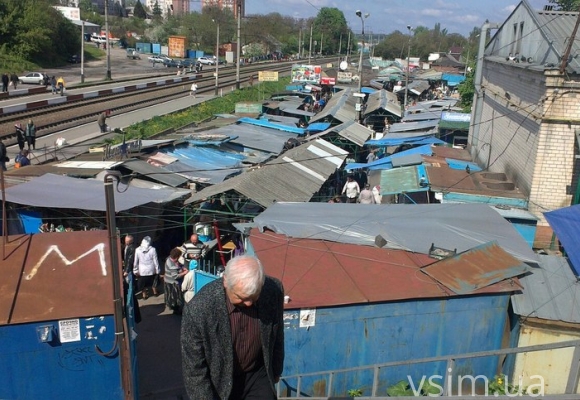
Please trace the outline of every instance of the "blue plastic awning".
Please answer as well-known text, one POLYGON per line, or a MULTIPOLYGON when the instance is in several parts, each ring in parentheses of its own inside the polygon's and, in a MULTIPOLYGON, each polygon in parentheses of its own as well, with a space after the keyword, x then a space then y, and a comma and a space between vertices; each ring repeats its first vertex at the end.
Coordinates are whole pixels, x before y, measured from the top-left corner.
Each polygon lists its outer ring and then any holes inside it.
POLYGON ((327 122, 314 122, 316 123, 309 124, 306 129, 307 132, 322 132, 328 129, 331 125, 331 123, 327 122))
POLYGON ((468 165, 469 169, 473 172, 478 172, 482 170, 476 163, 461 160, 446 158, 446 161, 449 167, 449 168, 459 170, 465 170, 468 165))
POLYGON ((293 127, 286 125, 278 123, 271 122, 267 120, 244 117, 238 120, 239 123, 247 124, 269 128, 279 130, 281 131, 294 133, 300 135, 304 135, 305 131, 303 128, 293 127))
POLYGON ((403 151, 399 152, 383 158, 374 161, 370 163, 350 163, 346 165, 345 170, 352 170, 362 168, 366 168, 370 170, 379 170, 392 169, 393 167, 392 160, 395 159, 408 156, 413 154, 426 155, 432 155, 433 153, 431 145, 425 145, 416 147, 403 151))
POLYGON ((371 94, 377 91, 376 89, 369 87, 362 87, 361 89, 361 93, 367 94, 371 94))
POLYGON ((546 219, 558 238, 565 250, 576 276, 580 276, 580 246, 577 244, 580 243, 580 204, 544 213, 546 219))

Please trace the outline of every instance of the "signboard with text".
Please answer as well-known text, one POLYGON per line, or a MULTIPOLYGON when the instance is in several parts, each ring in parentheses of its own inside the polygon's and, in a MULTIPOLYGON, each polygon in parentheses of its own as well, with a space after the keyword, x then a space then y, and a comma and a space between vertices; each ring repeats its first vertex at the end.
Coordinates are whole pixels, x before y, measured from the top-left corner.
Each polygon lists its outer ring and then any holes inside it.
POLYGON ((337 82, 342 83, 351 83, 352 81, 352 72, 337 72, 337 82))
POLYGON ((296 64, 292 66, 291 74, 291 78, 292 82, 311 83, 315 84, 319 84, 321 77, 321 73, 322 71, 321 66, 303 65, 296 64))
POLYGON ((336 83, 336 79, 332 77, 322 77, 320 81, 320 84, 323 85, 335 85, 336 83))
POLYGON ((258 76, 258 80, 261 82, 277 82, 278 80, 278 71, 259 71, 258 76))

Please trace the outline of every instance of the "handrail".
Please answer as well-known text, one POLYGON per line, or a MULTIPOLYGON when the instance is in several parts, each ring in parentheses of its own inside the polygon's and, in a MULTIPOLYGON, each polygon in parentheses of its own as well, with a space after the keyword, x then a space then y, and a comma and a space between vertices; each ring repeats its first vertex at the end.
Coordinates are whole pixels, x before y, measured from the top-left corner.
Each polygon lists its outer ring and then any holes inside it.
MULTIPOLYGON (((438 399, 457 398, 450 395, 451 388, 447 387, 447 376, 456 360, 485 357, 532 352, 574 347, 574 354, 566 387, 566 393, 561 395, 544 396, 543 399, 578 399, 578 394, 574 394, 580 379, 580 340, 572 340, 556 343, 545 344, 476 352, 441 356, 429 357, 418 359, 394 361, 378 364, 339 369, 298 374, 281 377, 280 382, 277 386, 277 392, 279 400, 301 398, 302 379, 306 377, 328 375, 327 396, 332 396, 332 386, 335 374, 369 370, 373 369, 373 380, 371 397, 360 397, 356 399, 394 399, 394 397, 377 397, 376 393, 378 386, 379 369, 383 368, 425 363, 447 361, 443 395, 438 399), (289 389, 294 389, 288 384, 288 380, 297 380, 295 397, 281 397, 282 383, 289 389)), ((320 399, 326 399, 329 397, 307 397, 311 400, 320 399)), ((500 399, 505 396, 494 397, 500 399)))

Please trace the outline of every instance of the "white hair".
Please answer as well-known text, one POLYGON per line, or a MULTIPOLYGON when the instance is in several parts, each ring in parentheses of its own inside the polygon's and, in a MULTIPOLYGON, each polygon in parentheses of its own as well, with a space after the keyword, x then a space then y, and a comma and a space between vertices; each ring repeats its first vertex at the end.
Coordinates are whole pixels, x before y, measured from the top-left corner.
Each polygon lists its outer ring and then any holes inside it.
POLYGON ((227 288, 231 290, 234 286, 238 285, 244 296, 252 296, 260 292, 265 281, 265 275, 263 267, 261 263, 257 257, 249 255, 242 255, 230 259, 225 268, 224 277, 227 288))

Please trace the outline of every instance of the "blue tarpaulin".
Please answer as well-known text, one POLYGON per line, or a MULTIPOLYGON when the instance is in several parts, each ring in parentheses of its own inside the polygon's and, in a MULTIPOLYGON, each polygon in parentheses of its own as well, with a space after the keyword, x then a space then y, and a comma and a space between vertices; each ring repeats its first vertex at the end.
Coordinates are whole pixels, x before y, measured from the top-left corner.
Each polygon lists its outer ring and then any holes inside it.
POLYGON ((465 170, 468 165, 469 169, 473 172, 477 172, 483 170, 475 163, 461 160, 446 158, 446 161, 449 167, 449 168, 459 170, 465 170))
POLYGON ((463 75, 449 74, 443 74, 441 79, 444 81, 447 81, 448 86, 455 86, 459 84, 465 80, 465 76, 463 75))
POLYGON ((577 244, 580 243, 580 204, 544 213, 546 219, 558 238, 565 250, 576 276, 580 276, 580 246, 577 244))
POLYGON ((306 131, 302 128, 294 127, 278 123, 271 122, 267 120, 244 117, 245 118, 240 118, 238 122, 258 126, 279 130, 281 131, 294 133, 300 135, 304 135, 306 131))
POLYGON ((424 145, 399 152, 389 156, 376 160, 371 163, 350 163, 346 165, 345 169, 350 170, 362 168, 366 168, 370 170, 378 170, 393 169, 392 160, 400 157, 404 157, 413 154, 430 155, 434 154, 432 150, 431 145, 424 145))
POLYGON ((367 94, 371 94, 377 91, 376 89, 369 87, 362 87, 361 89, 361 93, 367 94))
POLYGON ((414 144, 419 141, 424 140, 429 138, 433 138, 434 133, 432 134, 423 134, 417 135, 410 131, 407 135, 388 135, 380 139, 367 141, 364 145, 373 146, 397 146, 403 144, 414 144))
POLYGON ((311 124, 306 128, 307 133, 308 132, 320 132, 324 131, 330 127, 332 123, 326 122, 316 122, 311 124))

